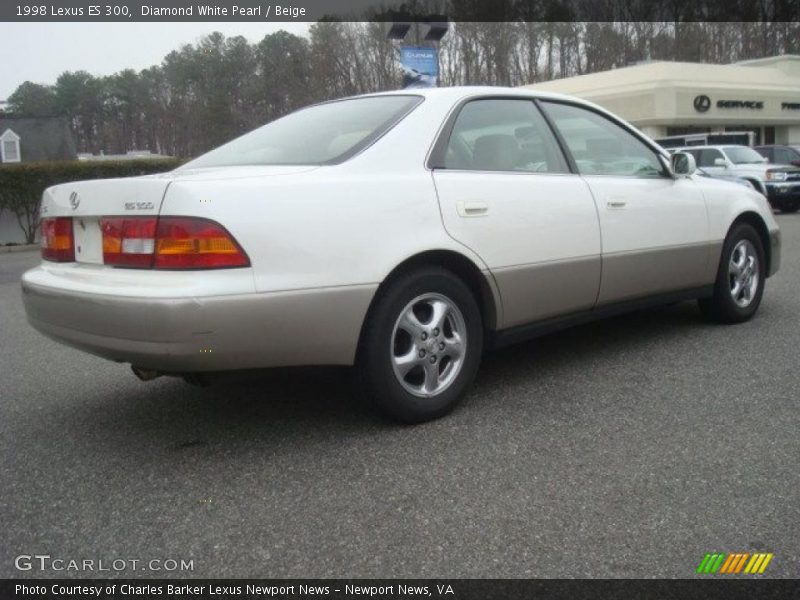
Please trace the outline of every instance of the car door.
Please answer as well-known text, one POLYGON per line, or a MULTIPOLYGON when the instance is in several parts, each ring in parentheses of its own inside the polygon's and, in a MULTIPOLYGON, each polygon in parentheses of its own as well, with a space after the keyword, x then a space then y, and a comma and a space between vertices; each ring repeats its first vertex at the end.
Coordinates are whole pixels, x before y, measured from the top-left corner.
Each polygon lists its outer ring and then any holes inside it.
POLYGON ((600 278, 600 233, 596 209, 587 183, 570 171, 567 161, 546 121, 531 99, 520 98, 480 98, 470 100, 458 108, 444 129, 431 157, 432 175, 438 195, 444 226, 451 236, 478 254, 488 266, 497 284, 503 303, 503 327, 510 327, 556 315, 592 308, 596 300, 600 278))
POLYGON ((694 181, 688 178, 674 178, 667 173, 655 150, 623 126, 599 112, 567 102, 549 101, 541 103, 573 158, 577 169, 592 191, 599 215, 602 237, 602 280, 597 305, 611 303, 659 293, 696 287, 708 283, 710 254, 708 221, 704 198, 694 181))

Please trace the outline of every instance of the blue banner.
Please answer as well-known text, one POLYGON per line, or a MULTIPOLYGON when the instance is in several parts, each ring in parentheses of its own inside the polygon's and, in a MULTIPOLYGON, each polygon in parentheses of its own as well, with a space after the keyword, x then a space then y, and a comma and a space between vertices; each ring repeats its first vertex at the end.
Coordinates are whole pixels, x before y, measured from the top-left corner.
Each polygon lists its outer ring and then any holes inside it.
POLYGON ((439 67, 438 60, 438 52, 436 48, 428 47, 405 46, 400 48, 400 59, 403 76, 403 88, 437 87, 439 67))

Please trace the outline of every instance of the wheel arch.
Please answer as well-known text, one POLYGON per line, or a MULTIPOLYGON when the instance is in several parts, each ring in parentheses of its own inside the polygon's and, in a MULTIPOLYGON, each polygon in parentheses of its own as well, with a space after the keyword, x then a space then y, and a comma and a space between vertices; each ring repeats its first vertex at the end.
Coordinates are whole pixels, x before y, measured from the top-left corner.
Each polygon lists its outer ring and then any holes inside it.
POLYGON ((420 252, 405 259, 397 265, 388 273, 379 286, 374 295, 363 320, 359 337, 359 347, 361 343, 361 336, 377 302, 383 293, 396 278, 414 269, 427 266, 435 266, 447 269, 462 279, 472 292, 480 309, 483 325, 485 331, 495 331, 501 321, 501 304, 499 295, 491 275, 484 274, 475 262, 463 254, 452 250, 438 249, 420 252))
POLYGON ((758 234, 761 241, 767 263, 766 268, 767 273, 771 273, 772 261, 772 250, 770 242, 770 235, 766 224, 761 216, 757 213, 753 211, 745 211, 737 216, 733 221, 728 229, 726 237, 735 226, 741 223, 747 223, 754 227, 758 234))

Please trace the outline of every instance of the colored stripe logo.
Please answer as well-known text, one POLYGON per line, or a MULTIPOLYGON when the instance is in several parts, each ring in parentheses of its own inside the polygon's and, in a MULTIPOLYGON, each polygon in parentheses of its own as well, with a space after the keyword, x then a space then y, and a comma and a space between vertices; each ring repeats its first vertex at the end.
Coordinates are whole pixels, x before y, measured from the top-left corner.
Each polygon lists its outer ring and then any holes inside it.
POLYGON ((773 553, 706 553, 703 559, 697 568, 695 573, 702 574, 763 574, 773 557, 773 553))

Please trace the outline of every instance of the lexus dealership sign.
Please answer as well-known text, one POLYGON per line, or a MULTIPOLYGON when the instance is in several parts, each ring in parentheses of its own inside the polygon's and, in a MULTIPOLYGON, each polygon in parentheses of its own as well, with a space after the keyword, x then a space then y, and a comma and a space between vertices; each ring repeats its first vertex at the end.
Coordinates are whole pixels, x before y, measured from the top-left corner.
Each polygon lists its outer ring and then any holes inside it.
MULTIPOLYGON (((715 104, 716 108, 725 109, 743 108, 747 109, 760 110, 764 108, 764 101, 758 100, 736 100, 720 99, 715 104)), ((708 111, 712 102, 709 96, 705 95, 699 95, 694 98, 693 105, 696 111, 703 113, 708 111)))

